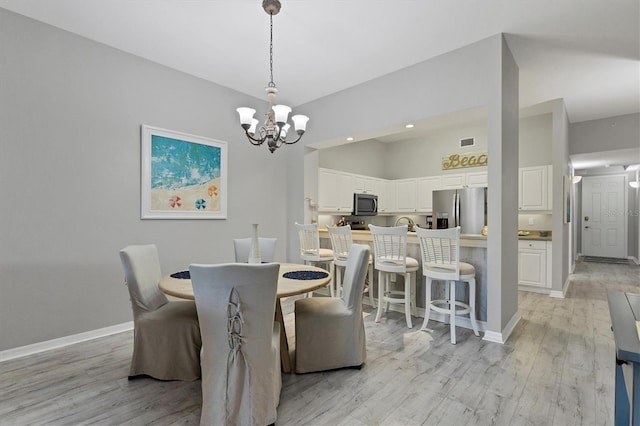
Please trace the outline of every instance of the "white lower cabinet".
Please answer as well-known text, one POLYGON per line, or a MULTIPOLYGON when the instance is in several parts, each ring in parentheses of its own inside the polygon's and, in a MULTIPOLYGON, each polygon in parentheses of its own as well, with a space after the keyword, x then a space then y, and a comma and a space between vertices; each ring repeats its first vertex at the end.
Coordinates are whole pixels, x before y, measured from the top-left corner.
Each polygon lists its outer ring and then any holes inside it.
POLYGON ((518 245, 519 249, 518 254, 518 285, 543 288, 551 288, 551 283, 547 279, 547 268, 551 266, 547 264, 547 241, 518 240, 518 245))

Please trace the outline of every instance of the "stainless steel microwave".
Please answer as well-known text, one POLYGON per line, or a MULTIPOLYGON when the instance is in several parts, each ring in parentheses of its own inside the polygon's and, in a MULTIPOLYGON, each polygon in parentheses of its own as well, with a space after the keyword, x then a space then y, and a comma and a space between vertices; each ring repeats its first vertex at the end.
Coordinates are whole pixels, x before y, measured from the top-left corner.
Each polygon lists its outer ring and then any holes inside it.
POLYGON ((378 209, 378 197, 372 194, 354 193, 353 201, 353 216, 373 216, 377 215, 378 209))

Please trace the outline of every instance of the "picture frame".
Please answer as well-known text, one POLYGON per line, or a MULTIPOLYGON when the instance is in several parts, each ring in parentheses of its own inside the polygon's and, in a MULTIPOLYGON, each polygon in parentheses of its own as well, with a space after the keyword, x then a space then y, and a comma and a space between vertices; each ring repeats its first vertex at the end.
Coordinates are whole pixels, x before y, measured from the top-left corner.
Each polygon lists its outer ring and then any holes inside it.
POLYGON ((228 149, 227 142, 146 125, 141 125, 141 219, 227 219, 227 165, 228 149))

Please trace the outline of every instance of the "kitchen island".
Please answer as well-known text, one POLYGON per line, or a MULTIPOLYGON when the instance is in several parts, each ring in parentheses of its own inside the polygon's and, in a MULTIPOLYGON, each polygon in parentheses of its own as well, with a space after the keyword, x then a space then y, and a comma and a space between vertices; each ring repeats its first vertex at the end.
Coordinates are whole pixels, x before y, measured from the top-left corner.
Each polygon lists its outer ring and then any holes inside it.
MULTIPOLYGON (((460 238, 460 260, 474 266, 476 270, 476 313, 479 327, 482 331, 486 329, 487 311, 487 236, 464 234, 460 238)), ((425 301, 425 280, 422 274, 422 264, 417 272, 416 291, 416 302, 418 314, 424 317, 425 301)), ((416 259, 421 263, 419 242, 415 232, 408 232, 407 243, 407 255, 416 259)), ((369 230, 352 230, 352 238, 354 243, 369 244, 373 255, 373 239, 369 230)), ((326 229, 319 229, 320 245, 324 248, 331 248, 329 233, 326 229)), ((458 283, 456 290, 458 300, 468 300, 468 286, 458 283)), ((433 288, 432 299, 444 299, 444 285, 435 284, 433 288)), ((467 317, 458 317, 457 325, 471 329, 471 323, 467 317)), ((443 314, 432 312, 429 319, 444 322, 446 318, 443 314)), ((373 287, 375 296, 377 297, 377 289, 378 275, 374 269, 374 280, 373 287)), ((401 290, 404 284, 402 276, 397 276, 396 287, 401 290)), ((390 305, 390 309, 404 312, 403 307, 399 305, 390 305)))

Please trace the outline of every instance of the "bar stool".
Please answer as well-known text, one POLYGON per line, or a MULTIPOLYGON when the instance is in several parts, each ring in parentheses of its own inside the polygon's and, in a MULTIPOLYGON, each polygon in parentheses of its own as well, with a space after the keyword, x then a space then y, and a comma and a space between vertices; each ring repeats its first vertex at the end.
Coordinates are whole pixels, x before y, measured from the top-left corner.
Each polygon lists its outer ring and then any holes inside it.
POLYGON ((479 336, 475 310, 475 297, 476 291, 475 270, 474 265, 459 261, 459 250, 460 226, 455 228, 434 230, 415 228, 420 245, 423 268, 423 273, 426 278, 425 299, 425 316, 421 330, 426 330, 431 310, 449 315, 451 343, 456 345, 456 316, 469 314, 470 321, 475 335, 479 336), (445 285, 445 299, 431 300, 432 280, 440 280, 449 281, 445 285), (469 287, 469 304, 456 300, 456 281, 461 281, 467 283, 469 287))
POLYGON ((331 297, 335 296, 333 284, 334 266, 334 255, 331 249, 320 248, 319 239, 319 234, 317 224, 300 224, 296 222, 295 225, 298 231, 300 246, 300 256, 305 262, 305 264, 321 264, 328 265, 328 270, 332 279, 331 280, 328 285, 331 297))
MULTIPOLYGON (((351 247, 353 243, 350 224, 344 226, 327 228, 330 236, 334 258, 333 258, 335 278, 334 276, 336 297, 341 297, 342 289, 342 273, 346 269, 348 256, 351 247)), ((364 291, 368 293, 371 306, 376 307, 373 295, 373 262, 370 255, 368 263, 366 286, 364 291)))
POLYGON ((389 303, 403 303, 405 307, 405 315, 408 328, 412 328, 411 314, 416 315, 415 292, 415 277, 411 280, 411 276, 420 268, 417 260, 406 255, 408 226, 384 227, 375 226, 369 225, 373 239, 374 247, 374 268, 379 271, 378 290, 378 308, 375 321, 379 322, 382 312, 383 302, 387 311, 389 303), (404 291, 390 290, 390 277, 396 274, 402 274, 404 278, 404 291))

